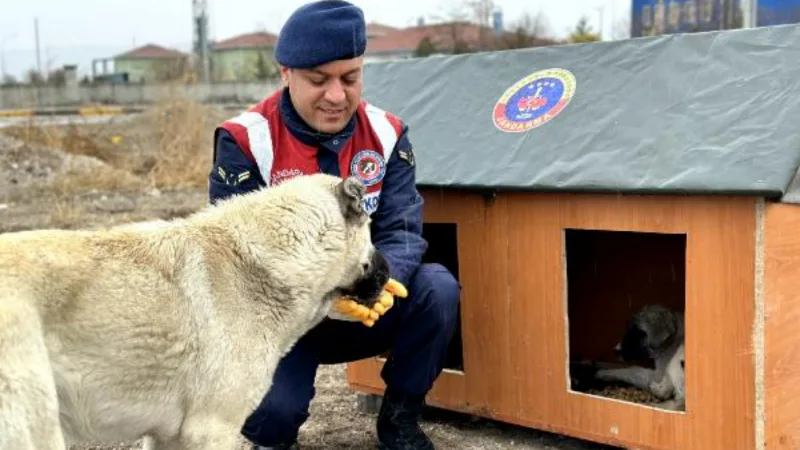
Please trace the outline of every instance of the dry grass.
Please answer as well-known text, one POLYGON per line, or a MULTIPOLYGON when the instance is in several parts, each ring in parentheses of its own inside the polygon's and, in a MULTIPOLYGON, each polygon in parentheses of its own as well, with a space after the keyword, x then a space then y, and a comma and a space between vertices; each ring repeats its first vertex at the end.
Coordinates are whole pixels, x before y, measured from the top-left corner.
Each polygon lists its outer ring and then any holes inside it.
POLYGON ((213 150, 213 130, 220 120, 212 120, 213 115, 209 107, 190 102, 180 98, 174 98, 161 103, 154 109, 153 132, 149 137, 153 141, 149 144, 159 148, 150 174, 154 186, 158 188, 187 188, 205 185, 211 166, 213 150))
POLYGON ((71 123, 61 126, 42 126, 33 118, 25 124, 2 129, 1 132, 22 141, 28 145, 46 147, 72 155, 88 156, 103 162, 107 167, 94 169, 89 172, 70 172, 60 174, 48 189, 59 197, 96 190, 105 191, 157 189, 164 190, 201 188, 206 186, 213 150, 213 129, 228 113, 217 111, 212 107, 196 103, 175 91, 171 97, 162 100, 149 110, 129 120, 114 120, 100 124, 71 123))
POLYGON ((90 173, 68 172, 60 175, 56 177, 48 188, 48 190, 60 198, 86 192, 99 191, 109 192, 116 191, 124 191, 141 190, 147 187, 147 183, 142 179, 124 170, 110 167, 90 173))
POLYGON ((49 226, 54 226, 60 228, 70 228, 82 222, 84 215, 83 207, 77 202, 71 199, 65 199, 56 199, 51 203, 52 207, 49 219, 49 226))
POLYGON ((20 140, 31 146, 42 146, 75 155, 83 155, 93 157, 105 162, 113 164, 116 155, 101 146, 98 138, 104 129, 72 123, 61 126, 45 127, 40 125, 34 116, 24 125, 9 127, 2 130, 3 133, 20 140))
MULTIPOLYGON (((21 141, 24 146, 13 155, 6 153, 11 173, 26 173, 20 161, 35 168, 40 175, 37 179, 11 185, 1 200, 21 204, 30 204, 32 200, 48 204, 49 225, 64 228, 80 226, 99 208, 92 203, 106 194, 119 194, 130 199, 155 192, 205 190, 212 161, 214 128, 232 113, 214 107, 197 103, 186 97, 180 89, 175 89, 165 98, 143 113, 135 116, 120 116, 101 123, 79 120, 62 125, 43 124, 36 116, 19 125, 0 129, 1 133, 21 141)), ((112 210, 124 209, 124 206, 105 205, 112 210)), ((126 202, 112 195, 110 202, 126 202)))

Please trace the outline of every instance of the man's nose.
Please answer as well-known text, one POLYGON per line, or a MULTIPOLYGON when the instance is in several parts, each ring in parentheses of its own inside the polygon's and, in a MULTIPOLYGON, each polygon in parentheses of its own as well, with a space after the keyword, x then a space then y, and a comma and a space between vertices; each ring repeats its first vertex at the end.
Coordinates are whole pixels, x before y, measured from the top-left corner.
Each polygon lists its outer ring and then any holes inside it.
POLYGON ((346 95, 344 90, 340 82, 334 81, 328 88, 326 91, 325 98, 328 102, 335 104, 339 104, 345 102, 346 95))

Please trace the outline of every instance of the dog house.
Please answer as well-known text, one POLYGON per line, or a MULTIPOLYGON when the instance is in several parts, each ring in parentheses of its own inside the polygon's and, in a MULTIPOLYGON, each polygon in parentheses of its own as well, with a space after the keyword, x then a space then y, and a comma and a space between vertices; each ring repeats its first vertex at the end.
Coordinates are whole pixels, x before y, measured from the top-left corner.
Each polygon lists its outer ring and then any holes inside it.
MULTIPOLYGON (((455 337, 447 367, 427 399, 434 406, 627 448, 716 450, 800 449, 800 230, 800 80, 800 26, 785 26, 374 63, 365 68, 365 98, 402 116, 409 125, 417 163, 417 181, 426 201, 424 231, 432 246, 424 259, 449 266, 463 286, 460 333, 455 337), (661 303, 684 314, 686 409, 675 412, 650 406, 637 396, 612 396, 611 389, 587 389, 582 360, 609 366, 622 364, 614 352, 629 317, 646 303, 661 303)), ((352 388, 366 395, 383 393, 380 371, 383 357, 350 363, 347 377, 352 388)))

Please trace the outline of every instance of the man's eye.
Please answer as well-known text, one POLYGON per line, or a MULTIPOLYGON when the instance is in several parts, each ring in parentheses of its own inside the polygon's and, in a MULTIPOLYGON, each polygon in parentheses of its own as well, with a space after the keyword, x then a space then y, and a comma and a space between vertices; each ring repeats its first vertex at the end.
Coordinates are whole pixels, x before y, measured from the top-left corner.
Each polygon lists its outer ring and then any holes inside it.
POLYGON ((311 83, 317 86, 320 86, 324 84, 325 80, 323 79, 316 79, 312 78, 311 80, 310 78, 311 83))

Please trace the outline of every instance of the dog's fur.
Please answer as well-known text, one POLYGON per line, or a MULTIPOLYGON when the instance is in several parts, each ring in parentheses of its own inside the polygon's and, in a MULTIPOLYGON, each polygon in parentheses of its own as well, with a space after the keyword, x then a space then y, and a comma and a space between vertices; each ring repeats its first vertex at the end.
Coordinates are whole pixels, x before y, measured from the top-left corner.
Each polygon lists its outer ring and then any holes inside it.
POLYGON ((118 442, 147 437, 150 447, 161 449, 234 449, 240 441, 240 427, 270 387, 276 363, 304 333, 331 313, 330 304, 346 292, 359 292, 359 286, 375 286, 371 279, 383 275, 386 263, 371 243, 369 218, 361 207, 365 188, 355 179, 342 180, 322 174, 297 178, 280 186, 230 198, 185 218, 117 226, 106 230, 39 230, 0 235, 0 450, 62 450, 77 442, 118 442))
POLYGON ((599 370, 595 375, 599 380, 626 383, 647 391, 660 400, 653 406, 673 410, 685 410, 684 345, 684 319, 681 313, 656 304, 643 307, 629 321, 623 337, 615 349, 624 361, 651 359, 654 363, 655 369, 636 366, 624 368, 599 370))

